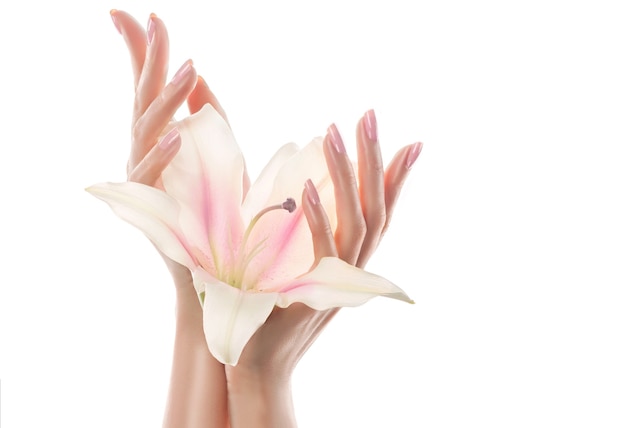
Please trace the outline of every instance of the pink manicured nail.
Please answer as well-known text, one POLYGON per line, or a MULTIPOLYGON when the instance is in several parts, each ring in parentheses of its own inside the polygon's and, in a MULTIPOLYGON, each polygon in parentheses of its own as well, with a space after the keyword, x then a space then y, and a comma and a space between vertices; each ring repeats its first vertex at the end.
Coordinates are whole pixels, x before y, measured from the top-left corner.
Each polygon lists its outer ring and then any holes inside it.
POLYGON ((180 142, 181 138, 179 132, 177 128, 173 128, 160 140, 158 144, 159 148, 165 150, 169 149, 180 142))
POLYGON ((328 134, 331 142, 338 153, 342 154, 346 152, 342 139, 335 125, 336 124, 331 124, 329 128, 328 129, 328 134))
POLYGON ((154 37, 155 30, 155 26, 154 19, 156 16, 153 12, 150 16, 147 27, 147 43, 149 46, 152 42, 154 37))
POLYGON ((308 199, 313 206, 317 205, 321 202, 320 201, 319 195, 313 183, 309 178, 305 182, 305 187, 308 199))
POLYGON ((186 77, 187 74, 191 71, 193 63, 192 60, 187 60, 175 74, 172 79, 171 83, 173 84, 177 84, 186 77))
POLYGON ((410 150, 407 157, 406 162, 406 167, 407 169, 411 169, 413 165, 419 156, 421 152, 423 144, 419 142, 413 145, 410 150))
POLYGON ((117 21, 116 16, 117 10, 115 9, 111 9, 110 14, 110 15, 115 27, 119 33, 120 34, 122 34, 121 28, 118 22, 117 21))
POLYGON ((367 136, 371 142, 375 142, 378 140, 377 131, 377 123, 375 115, 373 110, 370 110, 365 113, 363 122, 365 130, 367 136))

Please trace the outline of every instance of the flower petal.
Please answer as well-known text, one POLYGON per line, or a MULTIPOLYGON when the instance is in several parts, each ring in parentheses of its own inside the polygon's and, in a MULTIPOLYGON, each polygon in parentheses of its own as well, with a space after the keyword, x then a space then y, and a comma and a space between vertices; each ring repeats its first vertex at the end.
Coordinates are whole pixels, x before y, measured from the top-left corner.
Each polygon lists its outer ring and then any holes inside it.
POLYGON ((210 351, 217 360, 225 364, 236 365, 245 346, 256 331, 265 321, 272 311, 278 298, 278 293, 259 293, 242 291, 218 280, 202 269, 197 269, 193 275, 195 288, 199 295, 203 294, 203 323, 206 340, 210 351))
POLYGON ((195 243, 215 264, 217 268, 230 264, 235 256, 234 249, 238 247, 243 231, 243 225, 240 214, 244 168, 243 156, 228 125, 209 103, 197 113, 177 124, 182 140, 181 148, 175 157, 162 174, 165 191, 181 204, 181 217, 180 222, 186 236, 193 237, 195 243))
POLYGON ((268 201, 270 195, 273 189, 277 174, 286 161, 299 151, 299 147, 294 143, 290 143, 281 147, 274 155, 251 186, 242 205, 242 219, 244 224, 248 224, 253 217, 260 211, 269 205, 284 202, 282 201, 268 201))
POLYGON ((327 257, 322 259, 315 269, 292 282, 280 290, 280 297, 276 305, 280 307, 286 307, 295 302, 301 302, 316 310, 325 310, 336 307, 357 306, 376 296, 382 296, 397 299, 410 303, 414 303, 401 289, 384 278, 355 267, 335 257, 327 257))
POLYGON ((92 195, 106 202, 119 217, 143 231, 146 236, 151 240, 160 251, 173 260, 193 270, 195 265, 189 246, 178 224, 180 207, 176 201, 160 190, 142 184, 130 182, 122 183, 107 183, 97 184, 86 189, 92 195))
MULTIPOLYGON (((256 225, 251 235, 250 242, 252 247, 259 242, 263 242, 263 251, 253 259, 246 271, 245 283, 253 284, 260 290, 272 289, 278 284, 284 284, 286 280, 300 276, 309 270, 314 261, 311 233, 301 208, 298 208, 294 213, 275 211, 263 216, 256 225)), ((311 179, 316 185, 322 203, 327 212, 333 231, 336 226, 336 219, 334 191, 329 175, 322 147, 322 140, 319 138, 314 140, 288 159, 276 174, 266 205, 280 203, 290 196, 299 202, 306 179, 311 179)))

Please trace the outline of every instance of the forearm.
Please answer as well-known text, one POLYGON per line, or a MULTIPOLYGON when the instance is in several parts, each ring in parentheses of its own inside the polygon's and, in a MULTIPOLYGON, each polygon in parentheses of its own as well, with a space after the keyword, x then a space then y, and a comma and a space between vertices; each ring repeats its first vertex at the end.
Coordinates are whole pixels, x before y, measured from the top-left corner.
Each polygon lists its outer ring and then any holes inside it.
POLYGON ((224 366, 212 357, 207 347, 202 328, 202 312, 195 291, 192 287, 177 288, 176 333, 170 387, 163 426, 177 428, 223 428, 228 427, 228 414, 226 384, 224 366))
POLYGON ((228 403, 229 414, 232 428, 272 428, 276 427, 287 428, 293 428, 297 427, 293 405, 290 376, 272 376, 250 371, 244 371, 236 367, 227 367, 228 403))

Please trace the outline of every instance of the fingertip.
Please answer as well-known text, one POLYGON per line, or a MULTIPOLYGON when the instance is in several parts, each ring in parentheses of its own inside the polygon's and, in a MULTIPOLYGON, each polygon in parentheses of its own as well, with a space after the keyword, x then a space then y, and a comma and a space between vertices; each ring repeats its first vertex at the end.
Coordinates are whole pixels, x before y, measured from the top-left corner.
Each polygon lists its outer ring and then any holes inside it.
POLYGON ((110 11, 110 15, 114 25, 119 34, 122 34, 121 26, 120 25, 117 18, 118 10, 116 9, 111 9, 110 11))
POLYGON ((377 142, 378 140, 377 120, 373 109, 369 109, 364 115, 362 119, 362 124, 365 134, 370 142, 371 143, 377 142))
POLYGON ((345 146, 342 138, 335 124, 334 123, 329 126, 328 131, 328 138, 335 150, 339 154, 345 154, 346 152, 345 146))
POLYGON ((177 146, 180 146, 181 142, 182 142, 180 134, 177 128, 173 128, 159 141, 158 146, 161 150, 169 151, 173 149, 177 146))
POLYGON ((423 143, 421 142, 416 142, 418 143, 413 144, 410 149, 407 155, 405 164, 406 168, 410 170, 413 166, 418 158, 421 152, 423 147, 423 143))
POLYGON ((312 206, 316 206, 320 204, 320 198, 316 188, 311 179, 307 179, 305 182, 305 190, 307 198, 307 199, 312 206))

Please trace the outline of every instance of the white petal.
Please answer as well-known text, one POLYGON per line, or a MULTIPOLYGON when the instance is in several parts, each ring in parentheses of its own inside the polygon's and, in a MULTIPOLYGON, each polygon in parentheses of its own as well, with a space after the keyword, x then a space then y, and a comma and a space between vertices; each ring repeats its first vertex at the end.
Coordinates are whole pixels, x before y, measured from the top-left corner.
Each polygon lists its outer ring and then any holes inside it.
POLYGON ((243 156, 228 125, 208 103, 199 112, 177 124, 182 140, 181 148, 175 157, 162 174, 165 191, 181 204, 181 224, 187 236, 204 238, 208 237, 208 242, 196 243, 208 257, 222 259, 213 261, 218 265, 230 264, 233 250, 238 244, 243 232, 243 226, 240 213, 244 167, 243 156))
POLYGON ((242 291, 218 280, 203 270, 199 269, 194 272, 194 284, 197 291, 204 292, 203 317, 204 332, 210 352, 219 361, 225 364, 236 365, 245 346, 256 331, 265 321, 272 311, 278 297, 278 293, 258 293, 242 291))
MULTIPOLYGON (((310 179, 317 185, 319 185, 318 192, 322 192, 327 185, 333 186, 328 179, 328 170, 323 151, 322 138, 318 137, 305 146, 287 160, 276 174, 272 189, 269 195, 268 202, 275 203, 279 203, 288 197, 292 197, 298 202, 303 191, 305 180, 310 179)), ((321 200, 333 205, 324 206, 327 210, 334 211, 334 197, 327 201, 321 200)))
POLYGON ((86 189, 89 193, 106 202, 119 217, 143 231, 146 236, 152 241, 159 250, 173 260, 193 270, 195 267, 189 246, 179 226, 179 216, 180 208, 176 201, 160 190, 142 184, 130 182, 122 183, 104 183, 95 185, 86 189))
POLYGON ((316 310, 324 310, 337 307, 357 306, 376 296, 382 296, 397 299, 410 303, 414 303, 401 289, 384 278, 355 267, 335 257, 327 257, 322 259, 316 268, 305 275, 295 280, 280 290, 280 297, 276 305, 280 307, 286 307, 295 302, 301 302, 316 310))
POLYGON ((248 224, 251 219, 261 210, 270 205, 280 203, 284 201, 268 201, 270 194, 273 189, 277 174, 286 161, 299 151, 299 147, 292 142, 281 147, 274 155, 251 186, 242 205, 242 217, 244 224, 248 224))

